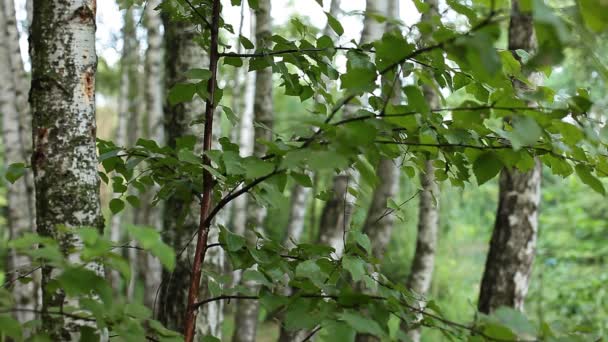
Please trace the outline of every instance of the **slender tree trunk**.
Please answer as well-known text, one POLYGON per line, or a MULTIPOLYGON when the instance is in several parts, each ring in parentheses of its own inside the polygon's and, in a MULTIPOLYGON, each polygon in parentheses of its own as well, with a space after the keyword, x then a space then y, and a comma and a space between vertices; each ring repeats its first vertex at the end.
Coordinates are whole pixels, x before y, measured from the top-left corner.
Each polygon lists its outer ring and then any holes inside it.
MULTIPOLYGON (((129 132, 135 129, 131 123, 136 121, 134 117, 136 102, 137 80, 138 46, 137 41, 133 6, 124 11, 123 20, 123 47, 120 65, 121 70, 121 74, 118 104, 118 113, 115 140, 116 145, 125 147, 130 145, 129 132)), ((111 218, 110 233, 110 238, 117 245, 123 243, 123 236, 121 226, 125 218, 130 213, 126 213, 126 208, 122 212, 115 215, 111 218)), ((121 287, 121 282, 119 273, 114 270, 107 270, 107 275, 114 290, 118 291, 121 287)), ((127 285, 127 294, 131 288, 131 280, 127 285)), ((118 194, 114 196, 118 198, 123 194, 118 194)))
MULTIPOLYGON (((96 145, 95 100, 95 76, 97 60, 95 48, 95 18, 96 8, 94 0, 35 0, 30 41, 30 54, 32 58, 32 81, 30 99, 33 116, 33 130, 34 152, 32 158, 36 192, 37 229, 40 234, 55 238, 66 248, 80 244, 77 238, 60 232, 58 226, 79 227, 83 226, 96 227, 101 231, 104 225, 100 207, 98 165, 96 145)), ((63 316, 47 314, 48 307, 63 306, 66 296, 60 291, 53 292, 45 291, 42 310, 43 330, 49 334, 53 340, 70 340, 70 335, 65 328, 63 316)), ((50 266, 44 266, 42 273, 42 287, 46 287, 56 274, 50 266)), ((102 275, 103 269, 97 265, 96 271, 102 275)))
MULTIPOLYGON (((523 310, 524 300, 528 289, 530 273, 535 255, 538 224, 538 209, 540 201, 541 165, 537 158, 534 168, 526 173, 513 169, 503 169, 500 176, 499 185, 499 201, 494 229, 490 243, 490 247, 482 280, 478 305, 479 312, 490 313, 501 306, 509 306, 518 310, 523 310)), ((536 48, 533 20, 531 13, 521 12, 518 0, 513 0, 509 30, 509 48, 517 59, 515 51, 520 48, 532 54, 536 48)), ((526 91, 525 86, 519 82, 514 82, 515 88, 520 91, 526 91)))
MULTIPOLYGON (((259 125, 254 128, 254 134, 255 140, 263 140, 268 141, 272 140, 272 132, 268 129, 273 127, 272 68, 265 68, 256 72, 254 111, 254 119, 259 125)), ((232 338, 233 342, 252 342, 256 340, 259 304, 257 301, 242 300, 237 302, 235 322, 235 331, 232 338)), ((255 36, 258 48, 267 48, 270 43, 270 39, 272 32, 271 0, 260 0, 256 15, 255 36)), ((266 208, 253 201, 249 201, 247 205, 247 226, 257 230, 264 230, 263 226, 266 216, 266 208)), ((256 142, 254 146, 254 155, 260 157, 266 153, 267 146, 256 142)), ((255 236, 251 230, 246 233, 249 240, 253 240, 255 236)), ((245 284, 251 286, 253 284, 245 284)))
MULTIPOLYGON (((434 269, 439 219, 439 188, 435 179, 433 161, 428 159, 424 164, 424 171, 420 173, 420 181, 421 187, 418 218, 416 248, 406 286, 422 298, 429 292, 434 269)), ((424 0, 430 9, 422 15, 421 21, 430 23, 433 27, 434 17, 438 16, 438 0, 424 0)), ((431 108, 437 108, 439 104, 439 97, 432 86, 424 85, 423 90, 426 100, 431 108)), ((402 329, 407 332, 413 342, 420 342, 420 329, 412 329, 402 324, 402 329)), ((424 44, 429 46, 430 32, 422 36, 424 44)), ((424 309, 426 301, 420 300, 417 304, 420 309, 424 309)))
MULTIPOLYGON (((148 137, 160 145, 164 145, 165 137, 163 122, 163 101, 164 97, 163 82, 163 58, 161 29, 162 21, 159 12, 154 9, 160 4, 160 0, 149 0, 144 10, 144 24, 147 31, 147 41, 148 45, 145 56, 145 108, 148 137)), ((141 257, 140 275, 143 279, 144 285, 144 304, 153 310, 157 292, 162 278, 162 267, 158 259, 149 253, 145 253, 141 257)), ((142 215, 144 219, 142 223, 160 230, 162 226, 163 215, 162 203, 153 204, 152 192, 142 193, 142 215)))
MULTIPOLYGON (((182 22, 171 21, 163 15, 163 25, 165 29, 165 89, 169 90, 177 83, 185 81, 185 73, 192 68, 200 68, 208 63, 206 52, 196 43, 197 29, 194 25, 182 22)), ((187 299, 189 286, 191 258, 195 246, 190 245, 177 261, 173 272, 163 271, 163 279, 157 307, 159 318, 167 327, 179 331, 183 329, 184 323, 184 314, 187 308, 187 299)), ((172 246, 176 252, 182 251, 198 227, 198 206, 188 188, 178 189, 182 193, 164 204, 163 240, 172 246)), ((192 101, 172 106, 166 101, 164 111, 165 132, 167 143, 170 147, 175 147, 177 138, 186 135, 198 135, 200 125, 193 127, 191 123, 204 107, 203 101, 197 97, 192 101)))
MULTIPOLYGON (((242 98, 239 102, 240 118, 238 130, 239 133, 238 138, 240 156, 244 157, 249 156, 253 153, 253 146, 254 142, 253 131, 254 109, 256 82, 255 73, 250 72, 245 75, 244 94, 242 98)), ((239 235, 244 235, 246 226, 248 196, 239 196, 233 202, 233 206, 234 214, 232 220, 233 232, 239 235)), ((255 45, 255 37, 253 34, 250 39, 255 45)), ((252 14, 251 21, 255 23, 255 18, 252 14)), ((255 30, 254 24, 252 24, 251 31, 255 30)), ((236 272, 236 279, 239 272, 236 272)), ((234 281, 238 284, 238 279, 234 281)))
MULTIPOLYGON (((23 86, 25 76, 19 50, 13 49, 16 42, 18 48, 18 37, 8 33, 12 29, 16 30, 14 9, 0 1, 0 80, 0 111, 2 118, 2 137, 4 148, 4 160, 6 165, 17 163, 28 163, 28 156, 26 151, 31 144, 29 136, 23 137, 22 116, 30 117, 29 106, 26 99, 23 104, 23 90, 18 89, 23 86), (16 63, 12 61, 18 59, 16 63)), ((7 221, 9 233, 9 239, 16 239, 25 233, 34 231, 35 217, 31 192, 31 172, 28 171, 25 177, 17 182, 7 187, 7 221)), ((13 298, 19 306, 31 310, 36 309, 37 301, 37 282, 33 281, 25 283, 14 281, 12 287, 13 298)), ((10 279, 16 279, 31 270, 27 267, 30 263, 28 257, 16 254, 12 250, 8 256, 8 275, 10 279)), ((14 315, 21 322, 33 320, 36 316, 31 312, 19 312, 14 315)))
MULTIPOLYGON (((337 258, 342 254, 344 241, 343 240, 345 230, 349 227, 356 198, 348 192, 348 187, 353 187, 357 186, 359 175, 357 171, 353 169, 349 169, 333 177, 333 191, 332 198, 326 202, 322 212, 319 230, 319 242, 326 244, 334 248, 337 258)), ((360 40, 360 44, 370 43, 380 38, 384 32, 385 24, 379 22, 372 16, 366 15, 364 20, 363 29, 360 40)), ((372 13, 385 15, 388 5, 387 0, 366 0, 366 13, 372 13)), ((352 116, 355 110, 354 106, 346 105, 343 111, 343 116, 346 117, 352 116)))
MULTIPOLYGON (((378 182, 372 196, 372 200, 369 208, 363 228, 363 232, 368 235, 370 239, 374 256, 381 259, 389 243, 395 221, 395 217, 388 206, 388 200, 398 194, 400 175, 399 170, 400 158, 393 159, 381 158, 376 168, 378 182)), ((401 93, 401 82, 397 73, 397 76, 389 77, 383 77, 382 82, 389 91, 384 95, 388 102, 396 105, 400 103, 402 98, 401 93)), ((399 10, 398 0, 388 0, 383 3, 376 3, 374 8, 371 11, 381 15, 392 16, 398 16, 399 10)), ((378 35, 371 29, 383 29, 387 32, 400 29, 391 25, 385 25, 385 27, 380 27, 376 24, 370 24, 369 27, 368 35, 378 35)), ((368 334, 357 333, 355 340, 358 342, 379 341, 379 338, 368 334)), ((374 40, 381 37, 375 36, 374 40)), ((358 287, 363 284, 357 284, 358 287)))
MULTIPOLYGON (((420 178, 421 186, 418 223, 418 229, 415 253, 406 286, 418 296, 423 297, 429 292, 434 269, 439 219, 439 188, 434 175, 434 168, 432 160, 427 160, 425 163, 425 172, 420 174, 420 178)), ((416 342, 420 340, 420 329, 415 329, 411 330, 404 326, 404 330, 408 330, 408 334, 413 341, 416 342)), ((417 304, 419 309, 424 309, 425 305, 425 300, 420 300, 417 304)))

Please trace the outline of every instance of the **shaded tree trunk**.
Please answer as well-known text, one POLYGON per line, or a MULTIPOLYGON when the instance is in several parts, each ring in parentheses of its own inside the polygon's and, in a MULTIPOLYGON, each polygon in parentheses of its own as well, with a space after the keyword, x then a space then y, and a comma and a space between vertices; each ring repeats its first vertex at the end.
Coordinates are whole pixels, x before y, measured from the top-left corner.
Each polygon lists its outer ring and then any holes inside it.
MULTIPOLYGON (((24 72, 18 42, 18 37, 13 4, 12 0, 0 1, 0 80, 0 112, 2 116, 2 139, 4 147, 4 161, 6 166, 15 163, 28 163, 31 144, 31 133, 24 135, 30 126, 24 127, 24 123, 31 120, 29 105, 25 96, 24 86, 27 87, 27 79, 24 72)), ((35 221, 35 215, 33 207, 32 186, 32 173, 28 170, 25 176, 17 182, 8 186, 6 194, 7 206, 7 221, 9 236, 9 240, 16 239, 25 233, 34 231, 35 221)), ((13 280, 11 292, 18 306, 30 310, 36 309, 37 303, 37 290, 39 279, 25 283, 15 280, 30 271, 30 262, 28 257, 10 251, 8 257, 8 278, 13 280)), ((32 321, 35 317, 34 312, 17 312, 14 317, 21 322, 32 321)))
MULTIPOLYGON (((359 177, 358 172, 351 168, 335 176, 333 180, 333 191, 332 198, 325 205, 322 211, 321 219, 319 227, 319 242, 331 246, 337 251, 335 253, 338 258, 342 253, 344 232, 349 227, 356 198, 348 192, 348 187, 353 187, 357 185, 359 177)), ((364 20, 363 29, 360 40, 360 44, 370 43, 380 38, 384 32, 385 24, 379 22, 372 16, 366 15, 364 20)), ((373 13, 385 15, 388 5, 387 0, 366 0, 366 13, 373 13)), ((342 116, 347 117, 352 116, 355 110, 355 106, 345 105, 342 116)))
MULTIPOLYGON (((177 83, 185 81, 185 73, 190 69, 203 67, 208 63, 204 49, 196 43, 197 31, 195 26, 187 23, 171 21, 168 17, 162 16, 165 31, 165 89, 169 90, 177 83)), ((183 327, 183 322, 186 309, 190 275, 189 256, 193 254, 195 246, 190 245, 184 253, 176 261, 176 266, 173 272, 163 271, 163 280, 157 307, 159 319, 169 328, 180 331, 183 327)), ((163 240, 174 248, 176 252, 182 251, 198 227, 198 207, 189 188, 185 186, 177 190, 176 195, 165 203, 163 219, 163 240)), ((168 145, 175 148, 177 139, 185 135, 197 135, 198 126, 194 127, 190 125, 200 111, 204 106, 203 101, 196 97, 193 101, 172 105, 166 102, 164 108, 164 116, 166 140, 168 145)))
MULTIPOLYGON (((266 153, 267 146, 256 142, 260 140, 271 141, 273 136, 271 130, 273 123, 272 68, 267 68, 256 71, 254 111, 254 120, 259 124, 254 129, 254 155, 260 157, 266 153)), ((233 342, 252 342, 256 340, 259 305, 257 301, 237 300, 234 334, 232 338, 233 342)), ((255 38, 258 48, 266 48, 271 44, 270 39, 272 32, 271 0, 260 0, 256 13, 255 38)), ((266 208, 250 199, 247 205, 247 222, 246 226, 256 230, 264 230, 263 226, 266 216, 266 208)), ((251 230, 244 233, 250 241, 255 240, 255 235, 251 230)), ((255 284, 244 284, 250 287, 255 287, 255 284)))
MULTIPOLYGON (((32 58, 32 79, 30 97, 33 119, 33 130, 34 152, 32 157, 36 194, 36 217, 38 233, 58 240, 66 251, 71 246, 81 244, 76 237, 60 232, 58 226, 78 227, 85 226, 103 229, 104 223, 100 208, 98 166, 96 146, 95 97, 95 76, 97 60, 95 48, 95 16, 96 8, 94 0, 34 0, 33 19, 30 40, 30 54, 32 58)), ((43 329, 54 340, 71 340, 62 316, 47 314, 49 307, 63 306, 66 296, 60 291, 44 291, 42 317, 43 329)), ((56 274, 48 264, 42 270, 42 287, 46 287, 56 274)), ((92 266, 101 276, 104 272, 100 266, 92 266)))
MULTIPOLYGON (((490 313, 501 306, 507 306, 523 311, 524 301, 528 288, 531 270, 535 254, 538 223, 538 209, 540 201, 541 165, 537 158, 532 170, 524 172, 514 169, 502 169, 499 181, 499 201, 495 223, 481 285, 478 308, 482 313, 490 313)), ((515 58, 520 58, 515 54, 515 50, 520 49, 533 53, 536 48, 536 44, 532 14, 521 12, 518 0, 513 0, 509 30, 509 50, 513 52, 515 58)), ((514 82, 515 89, 522 92, 527 90, 521 82, 514 82)))
MULTIPOLYGON (((165 135, 163 123, 163 101, 164 97, 163 82, 163 58, 161 29, 162 21, 159 12, 155 10, 161 0, 149 0, 144 10, 144 23, 147 33, 147 41, 148 45, 145 55, 145 108, 148 138, 153 140, 162 146, 165 141, 165 135)), ((144 304, 153 310, 157 292, 162 278, 162 267, 158 259, 149 253, 143 253, 140 258, 140 276, 143 280, 144 286, 144 304)), ((143 217, 142 223, 160 230, 163 222, 163 203, 153 204, 152 194, 157 191, 153 191, 142 194, 143 199, 141 212, 143 217)), ((159 190, 157 184, 155 190, 159 190)))

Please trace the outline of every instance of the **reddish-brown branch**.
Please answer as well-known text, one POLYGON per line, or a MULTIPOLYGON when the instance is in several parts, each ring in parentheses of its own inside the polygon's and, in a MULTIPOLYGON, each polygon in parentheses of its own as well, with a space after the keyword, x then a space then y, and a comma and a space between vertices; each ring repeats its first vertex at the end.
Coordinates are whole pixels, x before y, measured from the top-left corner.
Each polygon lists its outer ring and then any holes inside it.
MULTIPOLYGON (((207 249, 207 241, 210 223, 208 219, 211 203, 211 199, 213 183, 213 178, 210 172, 205 167, 203 170, 203 189, 202 198, 200 206, 200 217, 197 242, 193 263, 184 324, 184 337, 186 342, 192 342, 194 337, 194 331, 197 311, 195 305, 197 301, 199 291, 201 272, 202 266, 207 249)), ((210 63, 209 68, 211 72, 211 77, 207 85, 207 90, 209 97, 206 103, 205 114, 205 125, 203 139, 203 165, 210 166, 211 163, 205 152, 211 150, 213 116, 215 109, 215 94, 217 75, 217 66, 219 57, 218 50, 218 37, 220 13, 220 0, 214 0, 212 11, 210 53, 210 63)))

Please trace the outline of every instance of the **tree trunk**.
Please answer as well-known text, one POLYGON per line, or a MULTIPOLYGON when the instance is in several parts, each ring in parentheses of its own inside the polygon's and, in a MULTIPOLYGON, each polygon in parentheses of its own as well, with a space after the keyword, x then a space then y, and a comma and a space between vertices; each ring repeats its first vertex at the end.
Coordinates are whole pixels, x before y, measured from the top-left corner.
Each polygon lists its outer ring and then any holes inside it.
MULTIPOLYGON (((27 147, 31 145, 30 135, 23 137, 22 116, 30 117, 29 106, 26 99, 22 104, 24 92, 21 88, 26 81, 19 51, 14 49, 14 45, 18 45, 18 36, 13 36, 9 31, 16 32, 14 7, 4 5, 0 0, 0 80, 0 110, 2 117, 2 139, 4 147, 4 161, 6 166, 15 163, 28 163, 28 156, 27 147), (17 63, 12 61, 18 59, 17 63)), ((31 172, 28 171, 25 177, 17 182, 8 186, 6 195, 7 203, 7 222, 10 240, 16 239, 25 233, 34 231, 35 217, 31 192, 31 172)), ((22 283, 18 281, 13 281, 11 290, 16 303, 20 307, 31 310, 36 309, 37 281, 22 283)), ((9 279, 15 280, 30 271, 30 262, 28 257, 10 251, 8 257, 8 261, 9 279)), ((17 312, 15 316, 21 323, 32 320, 36 317, 33 312, 17 312)))
MULTIPOLYGON (((130 132, 137 129, 131 126, 136 120, 135 116, 136 110, 137 80, 138 47, 135 24, 134 11, 133 7, 129 7, 124 13, 123 18, 124 22, 123 27, 123 46, 122 55, 120 63, 121 75, 118 103, 118 113, 115 140, 115 145, 125 147, 130 146, 131 142, 129 138, 130 132)), ((123 231, 121 227, 125 217, 129 215, 126 208, 119 213, 112 216, 110 228, 110 237, 116 246, 124 243, 123 231)), ((119 273, 114 270, 107 270, 107 276, 111 284, 115 291, 119 291, 121 287, 121 282, 119 273)), ((128 281, 126 292, 128 295, 132 289, 132 281, 128 281)), ((120 198, 123 194, 116 194, 114 198, 120 198)), ((131 254, 134 252, 129 250, 128 253, 131 254)), ((136 265, 131 262, 133 268, 136 265)), ((135 269, 132 274, 136 274, 135 269)))
MULTIPOLYGON (((256 71, 254 111, 254 120, 259 124, 254 129, 254 155, 260 157, 266 153, 267 146, 256 142, 259 140, 272 141, 272 133, 269 128, 273 127, 273 117, 272 68, 266 68, 256 71)), ((252 342, 256 340, 259 304, 257 301, 237 301, 235 323, 235 331, 232 338, 233 342, 252 342)), ((258 48, 266 48, 271 44, 270 39, 272 32, 271 0, 260 0, 256 13, 255 38, 258 48)), ((266 208, 250 199, 247 205, 247 226, 257 230, 264 230, 263 226, 266 216, 266 208)), ((255 240, 255 235, 251 230, 244 233, 250 241, 255 240)), ((244 284, 248 286, 256 286, 252 284, 244 284)))
MULTIPOLYGON (((147 33, 147 41, 148 45, 145 56, 145 108, 148 138, 154 140, 161 146, 165 143, 165 135, 163 123, 163 101, 164 97, 163 84, 163 57, 161 28, 162 24, 160 13, 154 9, 162 2, 158 0, 149 0, 144 10, 144 23, 147 33)), ((144 284, 144 304, 153 310, 157 292, 162 278, 162 267, 157 258, 148 253, 144 253, 141 257, 140 275, 144 284)), ((163 203, 152 204, 152 194, 155 190, 143 194, 142 208, 143 224, 153 227, 158 230, 162 229, 163 215, 162 207, 163 203)))
MULTIPOLYGON (((501 306, 508 306, 519 310, 523 310, 525 296, 528 289, 530 273, 535 254, 538 223, 538 209, 540 201, 541 165, 537 158, 534 168, 526 173, 513 169, 503 169, 500 176, 499 185, 499 201, 494 229, 490 243, 490 247, 482 280, 478 305, 479 312, 490 313, 501 306)), ((531 13, 524 13, 519 10, 519 0, 513 0, 509 30, 509 48, 517 59, 515 51, 520 48, 532 54, 536 48, 533 20, 531 13)), ((525 86, 519 82, 514 82, 515 88, 520 91, 526 91, 525 86)))
MULTIPOLYGON (((329 245, 335 249, 336 258, 342 255, 344 240, 343 242, 344 232, 350 226, 350 222, 356 198, 348 192, 348 187, 352 187, 357 185, 359 177, 358 172, 353 169, 349 169, 333 177, 333 191, 332 198, 326 202, 322 212, 319 230, 319 242, 329 245)), ((360 40, 360 44, 370 43, 382 37, 386 24, 378 22, 373 16, 366 15, 363 24, 363 29, 360 40)), ((373 13, 385 15, 388 7, 387 0, 366 0, 366 13, 373 13)), ((353 115, 355 108, 350 105, 345 105, 343 112, 343 116, 348 117, 353 115)))
MULTIPOLYGON (((425 163, 425 172, 420 174, 420 180, 422 189, 420 193, 418 228, 416 246, 415 252, 407 282, 407 287, 418 296, 423 297, 429 292, 434 269, 439 219, 439 188, 436 182, 434 172, 434 168, 432 160, 427 160, 425 163)), ((404 330, 409 330, 408 334, 413 341, 416 342, 420 340, 420 329, 415 329, 411 330, 404 326, 404 330)), ((425 300, 420 300, 417 304, 420 309, 424 309, 425 305, 425 300)), ((428 98, 430 93, 426 93, 428 98)))
MULTIPOLYGON (((103 229, 104 223, 100 208, 98 166, 96 146, 95 97, 95 77, 97 58, 95 48, 95 16, 96 8, 94 0, 35 0, 30 41, 30 54, 32 58, 32 79, 30 100, 33 116, 33 130, 34 152, 32 158, 36 192, 37 229, 40 234, 55 238, 66 248, 80 244, 77 238, 60 232, 59 226, 78 227, 85 226, 103 229)), ((47 314, 49 307, 63 306, 66 296, 61 292, 44 292, 42 312, 43 329, 54 340, 70 340, 70 335, 65 328, 63 316, 47 314)), ((42 270, 42 287, 46 287, 56 274, 49 265, 42 270)), ((103 274, 102 267, 96 267, 99 274, 103 274)))
MULTIPOLYGON (((187 23, 170 21, 167 17, 163 16, 163 23, 165 30, 165 89, 169 90, 177 83, 185 81, 185 74, 189 69, 198 68, 206 64, 206 52, 196 43, 197 31, 195 26, 187 23)), ((190 245, 176 262, 176 266, 173 272, 163 271, 163 279, 158 303, 158 312, 159 318, 169 329, 181 330, 186 309, 190 275, 189 256, 193 254, 195 246, 190 245)), ((198 207, 188 187, 178 189, 181 193, 165 203, 163 219, 163 240, 173 247, 176 252, 182 251, 198 227, 198 207)), ((204 106, 203 101, 197 97, 192 101, 172 106, 166 101, 164 109, 165 132, 168 146, 175 147, 177 138, 186 135, 195 135, 200 129, 195 130, 190 124, 204 106)))
MULTIPOLYGON (((418 308, 424 309, 426 303, 423 299, 429 291, 434 269, 439 219, 439 187, 435 179, 433 161, 428 159, 424 163, 424 171, 420 173, 421 192, 420 193, 416 248, 406 286, 422 299, 417 304, 418 308)), ((438 15, 438 0, 426 0, 425 3, 429 6, 429 10, 422 15, 421 20, 430 23, 434 30, 433 17, 438 15)), ((437 108, 439 104, 439 97, 432 86, 424 84, 423 91, 426 100, 431 108, 437 108)), ((402 329, 406 331, 412 341, 416 342, 420 341, 420 329, 411 329, 402 323, 402 329)), ((429 45, 430 33, 422 35, 424 45, 429 45)), ((418 321, 423 318, 419 316, 418 321)))

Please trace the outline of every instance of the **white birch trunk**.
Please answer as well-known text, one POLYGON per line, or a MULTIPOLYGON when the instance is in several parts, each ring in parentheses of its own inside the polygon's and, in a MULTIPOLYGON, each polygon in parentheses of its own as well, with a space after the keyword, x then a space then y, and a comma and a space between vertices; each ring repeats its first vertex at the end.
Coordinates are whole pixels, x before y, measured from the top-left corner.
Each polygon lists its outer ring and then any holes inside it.
MULTIPOLYGON (((356 199, 348 190, 348 187, 356 187, 359 180, 359 175, 357 171, 351 168, 334 177, 333 182, 333 188, 334 192, 332 198, 326 203, 322 212, 321 220, 319 228, 319 242, 327 244, 335 249, 335 256, 339 258, 342 253, 344 245, 344 232, 349 227, 356 199)), ((378 22, 373 16, 366 15, 364 21, 360 40, 360 44, 370 43, 382 37, 386 24, 378 22)), ((386 15, 388 6, 387 0, 366 0, 366 13, 374 13, 382 15, 386 15)), ((352 116, 355 110, 351 105, 345 105, 343 116, 346 117, 352 116)))
MULTIPOLYGON (((540 161, 536 159, 534 168, 527 172, 521 172, 515 169, 502 169, 499 181, 499 201, 495 223, 481 285, 478 307, 479 311, 486 313, 490 313, 501 306, 509 306, 518 310, 523 311, 525 297, 527 293, 532 266, 535 256, 538 225, 538 211, 540 202, 542 169, 540 161)), ((521 12, 518 0, 513 0, 512 5, 511 18, 509 28, 509 50, 513 52, 515 57, 519 58, 513 51, 520 49, 533 53, 536 48, 536 42, 532 14, 521 12)), ((520 82, 514 81, 514 87, 521 92, 527 91, 526 87, 520 82)))
MULTIPOLYGON (((163 123, 163 101, 164 97, 163 82, 163 58, 161 29, 162 21, 159 12, 154 9, 160 4, 161 0, 149 0, 144 11, 144 24, 147 31, 147 41, 148 45, 145 55, 145 108, 148 137, 162 146, 165 141, 165 135, 163 123)), ((158 259, 149 253, 145 253, 141 257, 140 273, 144 283, 144 304, 153 310, 156 296, 162 277, 162 267, 158 259)), ((162 203, 157 203, 155 207, 151 204, 153 199, 150 193, 143 195, 145 199, 142 203, 145 220, 145 224, 161 231, 162 225, 162 203)), ((159 189, 157 185, 152 193, 159 189)))
MULTIPOLYGON (((0 79, 4 80, 0 84, 0 113, 2 117, 2 139, 4 147, 4 161, 6 166, 15 163, 22 163, 29 164, 29 157, 26 153, 24 147, 30 146, 29 134, 24 140, 21 122, 22 116, 29 116, 29 106, 26 99, 25 107, 22 102, 23 91, 18 89, 22 86, 25 79, 20 79, 19 76, 25 77, 19 51, 14 49, 14 39, 18 40, 18 36, 11 35, 8 31, 16 30, 14 9, 0 1, 0 79), (18 63, 13 63, 13 59, 18 59, 18 63), (20 65, 21 71, 17 69, 20 65)), ((15 239, 27 232, 33 232, 35 214, 32 207, 31 187, 31 172, 28 171, 25 177, 7 186, 7 221, 9 233, 9 239, 15 239)), ((13 281, 11 291, 17 305, 28 310, 36 310, 37 302, 37 285, 39 278, 35 281, 24 283, 13 281)), ((8 257, 8 278, 15 281, 31 270, 30 261, 28 257, 10 251, 8 257)), ((15 318, 22 322, 33 320, 35 316, 33 312, 23 312, 15 312, 15 318)))
MULTIPOLYGON (((134 79, 132 69, 137 66, 132 65, 137 61, 136 56, 137 52, 136 47, 135 27, 134 18, 133 7, 129 7, 124 13, 123 18, 123 45, 121 61, 121 73, 120 86, 118 98, 118 113, 114 141, 117 146, 127 147, 130 127, 130 123, 132 119, 132 91, 134 79)), ((121 226, 125 215, 125 210, 111 217, 110 232, 110 238, 116 246, 124 243, 123 239, 121 226)), ((114 270, 107 270, 107 275, 114 290, 119 292, 121 285, 120 274, 114 270)), ((127 294, 129 294, 131 287, 131 281, 127 279, 127 294)), ((115 194, 114 198, 120 198, 122 194, 115 194)), ((128 255, 132 255, 132 251, 127 251, 128 255)), ((135 269, 132 274, 136 274, 135 269)), ((132 268, 135 265, 131 264, 132 268)))
MULTIPOLYGON (((259 125, 271 128, 273 124, 272 68, 266 68, 256 71, 254 111, 254 119, 259 125)), ((232 337, 232 342, 252 342, 256 340, 259 304, 257 301, 237 300, 235 323, 235 331, 232 337)), ((258 47, 267 47, 270 43, 270 39, 272 32, 271 0, 260 0, 258 9, 256 13, 255 39, 258 47)), ((263 225, 266 215, 266 208, 250 200, 247 206, 247 226, 257 230, 264 231, 263 225)), ((254 139, 271 140, 272 136, 270 131, 263 127, 258 126, 254 127, 254 139)), ((266 146, 255 142, 253 154, 259 157, 264 155, 266 151, 266 146)), ((250 241, 255 239, 253 232, 249 231, 244 233, 250 241)), ((244 285, 256 287, 252 283, 244 285)))
MULTIPOLYGON (((75 237, 62 234, 57 229, 61 224, 70 227, 96 227, 101 231, 104 225, 100 207, 98 167, 96 147, 95 98, 95 77, 97 58, 95 48, 95 18, 96 8, 94 0, 34 0, 30 53, 32 57, 32 86, 30 97, 33 119, 34 153, 32 159, 36 189, 37 229, 40 234, 53 237, 66 247, 79 244, 75 237)), ((43 330, 49 334, 53 340, 71 340, 62 316, 46 314, 48 308, 64 305, 65 295, 60 292, 44 292, 42 312, 43 330)), ((50 266, 44 266, 42 274, 43 289, 56 274, 50 266)), ((95 269, 101 276, 104 270, 96 265, 95 269)))

